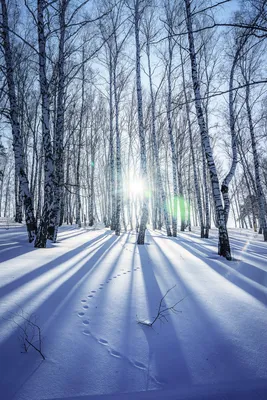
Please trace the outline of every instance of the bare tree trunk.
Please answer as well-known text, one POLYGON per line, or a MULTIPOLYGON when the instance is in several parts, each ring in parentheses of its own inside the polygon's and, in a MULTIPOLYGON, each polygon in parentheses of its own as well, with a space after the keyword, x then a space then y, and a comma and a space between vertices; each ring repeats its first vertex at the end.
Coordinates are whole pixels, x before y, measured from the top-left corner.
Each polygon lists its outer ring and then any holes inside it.
POLYGON ((209 199, 209 193, 207 179, 207 168, 206 164, 205 151, 203 146, 201 142, 202 167, 203 171, 204 196, 205 200, 204 205, 205 203, 205 230, 204 237, 207 238, 209 237, 210 221, 209 199))
POLYGON ((10 189, 11 173, 11 169, 10 169, 7 176, 6 187, 5 195, 4 212, 4 217, 8 219, 10 218, 9 211, 10 195, 10 189))
POLYGON ((221 190, 224 202, 225 221, 227 225, 230 208, 229 185, 234 176, 237 164, 237 142, 235 125, 234 104, 234 93, 233 89, 234 75, 236 66, 239 59, 240 53, 244 45, 247 40, 248 36, 245 36, 241 42, 239 43, 235 54, 230 73, 229 90, 229 117, 231 136, 232 160, 231 166, 229 171, 223 181, 221 186, 221 190))
MULTIPOLYGON (((151 102, 152 133, 153 152, 155 162, 156 174, 156 188, 158 192, 159 190, 163 211, 164 219, 166 230, 167 236, 172 236, 169 219, 167 207, 166 196, 163 185, 161 173, 160 169, 159 152, 157 140, 156 125, 156 115, 155 98, 154 94, 152 76, 150 54, 150 47, 149 38, 147 38, 146 50, 148 62, 148 71, 150 92, 151 102)), ((158 208, 161 208, 159 203, 158 208)), ((155 223, 156 226, 156 220, 155 223)), ((158 199, 157 202, 158 204, 158 199)))
POLYGON ((121 229, 121 221, 120 223, 121 218, 122 198, 122 183, 121 160, 121 142, 120 138, 119 119, 119 103, 117 81, 117 53, 116 53, 114 62, 113 75, 114 94, 115 110, 115 120, 116 142, 116 187, 117 191, 116 202, 116 211, 115 234, 119 236, 121 229))
POLYGON ((15 222, 22 223, 22 193, 20 183, 19 183, 17 174, 15 173, 15 195, 15 222))
POLYGON ((168 95, 167 102, 167 114, 168 128, 168 132, 170 143, 172 158, 172 163, 173 185, 173 202, 172 223, 172 232, 174 237, 177 237, 177 221, 178 199, 177 173, 177 159, 175 149, 175 145, 173 136, 172 115, 172 69, 173 49, 172 38, 170 35, 168 38, 168 46, 169 56, 167 74, 168 95))
POLYGON ((187 221, 188 225, 188 230, 191 231, 191 173, 190 169, 191 165, 190 158, 189 156, 189 160, 188 177, 188 215, 187 213, 188 217, 187 221))
POLYGON ((82 137, 84 109, 85 84, 85 57, 84 48, 83 46, 82 55, 82 78, 81 76, 82 82, 81 105, 79 124, 78 135, 78 148, 77 155, 76 178, 76 224, 77 224, 80 229, 81 227, 81 200, 80 189, 81 191, 80 184, 80 171, 81 155, 82 137))
POLYGON ((182 61, 183 81, 183 86, 186 105, 186 109, 188 125, 190 144, 191 153, 193 169, 194 181, 198 209, 200 224, 201 234, 201 238, 205 237, 204 236, 204 227, 203 216, 202 205, 200 189, 199 185, 199 181, 197 172, 195 156, 193 140, 193 136, 191 126, 190 115, 189 104, 187 100, 187 96, 185 84, 184 70, 183 63, 182 61))
POLYGON ((91 157, 91 165, 90 184, 89 205, 89 222, 88 224, 91 228, 94 224, 95 219, 94 216, 94 177, 95 159, 94 151, 92 148, 91 157))
MULTIPOLYGON (((144 188, 148 187, 147 186, 147 168, 146 147, 145 134, 143 120, 143 105, 142 94, 141 71, 141 66, 140 62, 141 54, 140 38, 139 38, 141 18, 142 13, 141 6, 142 1, 138 0, 135 0, 134 9, 134 24, 135 34, 136 56, 136 87, 137 95, 138 117, 138 126, 140 146, 141 172, 142 179, 144 184, 144 188)), ((144 192, 142 200, 142 212, 141 217, 138 238, 136 244, 143 245, 145 241, 145 235, 146 227, 148 219, 148 201, 146 196, 144 192)))
POLYGON ((253 177, 251 177, 249 171, 248 171, 244 153, 242 146, 242 143, 239 143, 238 150, 239 148, 240 159, 244 173, 244 177, 249 195, 251 206, 252 214, 253 228, 256 233, 257 231, 257 222, 255 206, 254 200, 257 196, 257 192, 258 191, 254 190, 254 185, 253 186, 253 190, 255 194, 254 197, 251 188, 250 182, 249 181, 249 177, 250 179, 252 178, 252 182, 254 183, 254 181, 253 177))
POLYGON ((38 29, 39 61, 39 71, 40 87, 42 102, 42 130, 44 154, 44 201, 41 219, 38 229, 34 247, 45 248, 48 235, 49 235, 54 233, 48 229, 51 222, 54 226, 53 203, 53 194, 54 164, 53 155, 50 132, 50 120, 49 97, 49 91, 46 70, 46 35, 44 31, 45 24, 44 21, 44 14, 45 4, 44 0, 38 0, 37 21, 38 29))
POLYGON ((250 132, 252 148, 254 165, 255 173, 255 179, 256 183, 257 195, 259 209, 259 213, 260 225, 263 231, 264 241, 267 241, 267 225, 265 209, 265 200, 261 182, 259 162, 256 142, 253 123, 252 118, 250 102, 250 88, 249 83, 246 77, 244 76, 246 83, 246 96, 245 100, 250 132))
POLYGON ((110 205, 111 211, 110 209, 111 219, 110 224, 111 230, 115 230, 116 218, 116 198, 115 175, 115 169, 114 146, 114 139, 113 116, 113 75, 112 54, 111 49, 109 49, 109 128, 110 132, 109 139, 110 163, 110 196, 111 200, 110 205))
POLYGON ((41 145, 39 159, 38 170, 37 189, 37 198, 36 215, 36 219, 37 223, 39 221, 41 217, 42 199, 42 183, 43 165, 43 142, 41 145))
POLYGON ((63 171, 64 165, 63 149, 64 126, 64 115, 65 111, 64 106, 65 77, 65 70, 64 66, 65 62, 65 56, 64 52, 65 42, 65 34, 66 26, 65 17, 69 0, 61 0, 59 7, 59 20, 60 32, 59 45, 58 68, 58 84, 57 103, 57 107, 55 129, 55 174, 54 197, 54 206, 55 220, 54 224, 51 228, 51 237, 55 243, 57 239, 58 228, 60 224, 61 216, 61 208, 63 201, 63 188, 64 180, 63 182, 64 175, 63 171))
MULTIPOLYGON (((128 222, 130 225, 130 229, 133 230, 133 222, 132 209, 133 209, 129 194, 128 192, 127 203, 127 207, 128 213, 127 211, 128 218, 128 222)), ((128 128, 129 140, 128 159, 128 178, 130 175, 130 161, 132 153, 132 137, 131 126, 131 122, 130 125, 128 128)), ((129 188, 128 186, 128 190, 129 192, 129 188)))
POLYGON ((231 261, 231 252, 225 217, 220 191, 219 181, 210 143, 210 139, 207 131, 201 103, 200 85, 198 77, 198 72, 192 25, 191 4, 190 0, 184 0, 186 9, 186 18, 188 34, 189 48, 191 64, 192 81, 194 90, 196 111, 202 144, 204 147, 210 175, 213 198, 216 212, 216 217, 219 227, 219 233, 218 254, 231 261))
POLYGON ((15 89, 14 78, 14 73, 12 57, 12 52, 10 44, 9 32, 8 15, 7 8, 5 0, 1 0, 2 12, 2 33, 4 53, 6 68, 6 76, 8 88, 8 94, 10 106, 10 115, 12 128, 13 146, 15 161, 15 170, 19 179, 24 206, 25 216, 29 242, 33 242, 36 232, 36 223, 34 215, 34 211, 32 195, 30 192, 28 179, 25 171, 24 156, 23 142, 20 130, 18 111, 18 107, 15 89))
POLYGON ((3 193, 4 185, 4 181, 6 170, 6 163, 3 167, 2 171, 1 169, 0 182, 0 218, 2 215, 2 205, 3 193))
MULTIPOLYGON (((68 225, 69 223, 70 215, 69 202, 69 198, 70 194, 68 191, 70 177, 69 176, 69 167, 67 163, 66 166, 66 177, 65 186, 66 184, 65 191, 65 203, 66 211, 65 213, 66 217, 65 221, 68 225)), ((70 142, 68 142, 67 145, 66 154, 67 160, 70 160, 70 142)))

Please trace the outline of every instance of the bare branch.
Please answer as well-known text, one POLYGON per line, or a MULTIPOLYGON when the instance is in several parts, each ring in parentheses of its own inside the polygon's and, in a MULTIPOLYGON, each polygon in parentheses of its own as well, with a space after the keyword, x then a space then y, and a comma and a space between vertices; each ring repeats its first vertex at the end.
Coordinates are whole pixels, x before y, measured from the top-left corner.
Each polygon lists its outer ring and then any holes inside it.
POLYGON ((167 290, 167 291, 160 301, 157 314, 151 322, 147 321, 138 321, 138 325, 139 324, 147 326, 152 327, 155 322, 159 319, 160 321, 164 323, 164 321, 168 322, 167 315, 169 315, 168 312, 172 312, 175 314, 183 312, 181 311, 176 309, 175 307, 184 300, 187 296, 184 297, 177 302, 173 305, 172 306, 163 308, 163 302, 166 297, 170 291, 176 287, 176 285, 174 285, 174 286, 167 290))
POLYGON ((16 325, 20 329, 20 333, 18 337, 24 350, 24 352, 28 352, 29 347, 33 347, 41 356, 45 361, 45 357, 42 351, 42 338, 41 329, 37 322, 37 318, 34 314, 30 315, 27 312, 25 317, 25 311, 19 305, 20 312, 10 312, 8 318, 2 318, 11 322, 16 325), (38 346, 34 344, 37 337, 38 342, 38 346))

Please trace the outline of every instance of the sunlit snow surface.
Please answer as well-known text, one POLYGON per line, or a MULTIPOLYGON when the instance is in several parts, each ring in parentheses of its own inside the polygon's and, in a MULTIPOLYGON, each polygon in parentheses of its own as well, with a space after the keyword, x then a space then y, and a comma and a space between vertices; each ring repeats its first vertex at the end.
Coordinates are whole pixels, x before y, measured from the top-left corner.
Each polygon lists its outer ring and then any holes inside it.
POLYGON ((178 238, 167 238, 162 232, 148 232, 145 246, 136 246, 136 232, 129 232, 117 237, 104 229, 92 231, 64 226, 60 231, 58 244, 50 244, 48 249, 35 249, 28 243, 25 228, 13 227, 0 230, 0 400, 92 399, 267 399, 267 244, 258 236, 249 231, 230 230, 232 249, 235 261, 229 262, 216 255, 217 242, 216 232, 212 230, 210 239, 200 239, 197 232, 179 234, 178 238), (45 361, 31 348, 27 354, 21 353, 17 327, 10 321, 10 312, 18 312, 21 308, 28 313, 35 313, 43 333, 43 351, 46 357, 45 361), (178 307, 180 314, 170 314, 164 325, 158 320, 152 328, 137 324, 137 320, 150 320, 156 315, 160 299, 174 284, 164 303, 169 307, 184 297, 178 307))

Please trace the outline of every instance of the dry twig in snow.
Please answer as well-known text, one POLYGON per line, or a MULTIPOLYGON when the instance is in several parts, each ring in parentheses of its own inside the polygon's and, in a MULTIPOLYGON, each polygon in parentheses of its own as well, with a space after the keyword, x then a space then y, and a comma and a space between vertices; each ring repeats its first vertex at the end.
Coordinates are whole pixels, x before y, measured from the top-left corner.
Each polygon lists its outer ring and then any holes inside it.
POLYGON ((30 315, 26 313, 26 317, 24 311, 20 306, 20 312, 10 312, 10 316, 8 318, 4 318, 14 323, 18 327, 20 332, 18 337, 21 343, 23 349, 27 354, 29 347, 34 348, 41 356, 45 361, 45 357, 42 352, 42 339, 41 330, 37 322, 37 316, 33 314, 30 315))
POLYGON ((175 284, 172 288, 168 289, 166 293, 162 298, 159 304, 159 306, 158 311, 156 316, 151 322, 147 321, 138 321, 139 324, 147 326, 152 327, 155 322, 159 319, 162 322, 166 321, 167 323, 168 321, 167 317, 168 313, 168 312, 172 312, 176 314, 183 311, 181 311, 176 309, 175 307, 184 300, 187 296, 181 299, 173 305, 169 307, 166 307, 163 303, 163 301, 166 297, 170 291, 176 287, 176 285, 175 284))

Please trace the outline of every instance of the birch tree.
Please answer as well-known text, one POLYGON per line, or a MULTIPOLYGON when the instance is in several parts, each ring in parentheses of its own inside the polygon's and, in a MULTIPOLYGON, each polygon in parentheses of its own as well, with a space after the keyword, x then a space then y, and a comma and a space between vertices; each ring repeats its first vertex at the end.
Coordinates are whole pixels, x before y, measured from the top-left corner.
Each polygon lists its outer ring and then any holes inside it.
POLYGON ((64 132, 65 96, 65 87, 66 83, 65 68, 65 47, 66 25, 66 14, 69 3, 69 0, 60 0, 58 5, 59 35, 58 54, 57 69, 58 73, 57 98, 57 105, 55 126, 54 151, 54 167, 55 171, 54 200, 53 210, 55 219, 54 224, 51 228, 51 236, 56 243, 58 229, 60 222, 60 216, 63 198, 63 191, 64 177, 63 168, 64 162, 63 153, 64 149, 63 146, 64 132))
POLYGON ((194 92, 195 100, 195 106, 201 139, 202 144, 205 150, 206 157, 209 170, 212 192, 219 232, 218 254, 231 261, 231 254, 230 245, 226 223, 223 204, 220 192, 219 180, 211 146, 210 141, 205 122, 201 100, 200 83, 198 77, 197 59, 196 55, 193 29, 191 5, 190 0, 184 0, 185 6, 187 30, 191 68, 191 73, 194 92))
POLYGON ((35 247, 43 248, 46 247, 46 243, 48 236, 53 239, 55 220, 55 216, 53 212, 54 172, 54 161, 52 145, 51 141, 50 122, 49 85, 48 87, 47 70, 47 56, 46 49, 47 35, 45 31, 45 26, 44 15, 48 10, 49 5, 43 0, 37 0, 37 19, 38 41, 39 76, 40 84, 42 118, 41 116, 42 128, 42 136, 44 152, 44 200, 42 214, 35 242, 35 247))
POLYGON ((160 166, 159 154, 158 141, 156 129, 156 98, 154 91, 153 76, 151 62, 151 43, 156 35, 155 29, 153 29, 153 25, 155 22, 153 12, 150 12, 145 19, 143 28, 146 41, 146 50, 148 69, 149 86, 151 102, 151 127, 152 141, 153 153, 155 162, 156 176, 156 187, 159 191, 160 201, 160 208, 163 207, 163 212, 167 236, 172 236, 172 235, 167 207, 167 201, 165 191, 163 186, 162 177, 160 166))
POLYGON ((172 157, 172 167, 173 189, 173 200, 172 223, 172 233, 175 238, 177 235, 177 222, 178 200, 178 192, 177 169, 177 157, 176 153, 174 137, 173 132, 172 109, 172 90, 173 82, 172 84, 173 74, 173 57, 175 45, 175 42, 173 38, 174 26, 176 20, 176 16, 177 10, 175 2, 172 0, 167 0, 164 4, 165 20, 165 24, 167 35, 167 44, 168 48, 167 55, 167 112, 168 132, 169 138, 172 157))
POLYGON ((223 181, 221 186, 221 190, 224 202, 224 208, 225 220, 227 224, 230 208, 229 185, 234 176, 238 161, 237 156, 237 147, 236 122, 236 118, 234 110, 234 101, 235 95, 233 90, 234 82, 235 71, 243 48, 248 40, 249 36, 247 32, 239 38, 236 42, 236 47, 230 71, 229 86, 229 123, 231 135, 232 162, 229 171, 225 177, 223 181))
POLYGON ((34 213, 33 201, 32 194, 29 189, 29 183, 25 168, 24 158, 25 160, 22 135, 21 134, 19 122, 18 107, 17 98, 15 89, 13 57, 10 39, 8 14, 7 5, 5 0, 1 0, 2 22, 1 32, 2 36, 2 44, 4 53, 6 72, 6 77, 8 88, 8 94, 10 109, 10 117, 13 140, 13 146, 15 161, 15 168, 16 174, 19 178, 20 189, 24 204, 25 218, 27 228, 29 243, 34 240, 36 232, 36 223, 34 213))
POLYGON ((204 225, 202 205, 201 194, 199 184, 199 179, 197 171, 195 152, 193 138, 192 126, 190 116, 190 104, 189 106, 185 77, 184 64, 184 60, 181 45, 180 48, 181 66, 182 72, 183 86, 184 100, 185 98, 186 115, 188 127, 189 138, 190 142, 190 146, 192 161, 193 171, 195 190, 197 201, 198 210, 200 223, 200 235, 202 239, 205 236, 204 231, 204 225))
POLYGON ((253 61, 248 60, 241 67, 244 80, 246 84, 245 91, 245 100, 247 116, 251 141, 253 157, 254 169, 257 196, 259 213, 260 226, 262 230, 264 241, 267 241, 267 227, 266 212, 267 214, 265 196, 263 191, 260 170, 259 159, 257 147, 255 131, 252 114, 251 102, 250 81, 253 70, 253 61))
MULTIPOLYGON (((140 166, 141 176, 145 191, 147 188, 147 165, 146 142, 143 115, 143 101, 142 90, 141 67, 141 54, 140 31, 140 27, 142 19, 145 9, 147 5, 147 0, 133 0, 132 4, 130 7, 132 12, 132 16, 134 20, 135 48, 136 89, 137 102, 138 116, 138 128, 140 147, 140 166)), ((143 245, 145 241, 145 233, 147 225, 148 217, 148 200, 145 192, 142 195, 142 203, 141 216, 138 236, 137 240, 137 244, 143 245)))

